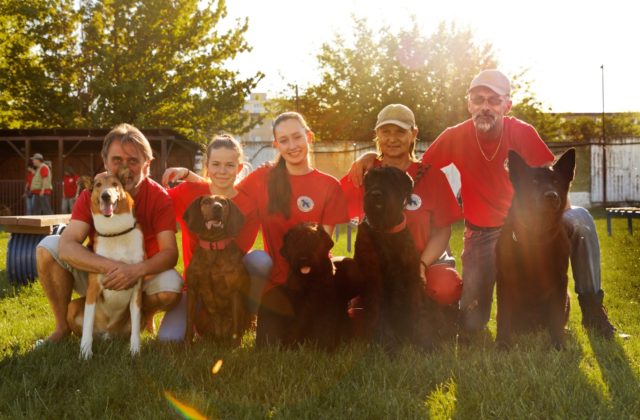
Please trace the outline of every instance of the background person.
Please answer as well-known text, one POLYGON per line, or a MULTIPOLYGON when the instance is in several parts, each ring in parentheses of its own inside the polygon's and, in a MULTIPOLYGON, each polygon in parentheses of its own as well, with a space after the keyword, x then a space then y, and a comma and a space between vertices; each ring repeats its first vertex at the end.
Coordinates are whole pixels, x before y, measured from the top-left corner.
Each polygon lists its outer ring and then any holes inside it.
POLYGON ((27 170, 25 180, 25 187, 23 195, 25 199, 25 214, 28 215, 34 214, 32 212, 32 204, 33 200, 32 197, 31 186, 32 180, 35 174, 35 167, 31 161, 27 164, 27 170))
POLYGON ((137 128, 123 123, 110 131, 105 137, 101 153, 107 173, 116 174, 120 167, 126 166, 131 173, 124 183, 125 189, 133 196, 135 203, 135 216, 143 231, 146 259, 140 263, 130 264, 108 259, 92 252, 92 242, 95 232, 92 216, 90 192, 85 190, 80 196, 73 210, 69 224, 60 236, 54 235, 47 236, 39 243, 36 251, 38 276, 55 318, 55 331, 46 339, 53 342, 58 341, 70 333, 66 319, 72 289, 82 296, 86 293, 89 272, 104 274, 103 288, 114 290, 125 290, 133 287, 139 278, 143 278, 142 314, 148 329, 153 329, 153 314, 158 311, 165 311, 174 307, 179 301, 182 287, 182 278, 173 268, 179 258, 175 238, 175 215, 172 203, 164 188, 149 178, 149 169, 153 158, 151 146, 143 134, 137 128), (89 238, 88 248, 82 244, 89 238))
POLYGON ((78 183, 79 177, 71 166, 67 165, 64 169, 63 178, 63 195, 61 203, 61 213, 66 214, 71 213, 74 204, 76 200, 76 196, 78 188, 78 183))
POLYGON ((52 184, 52 174, 50 168, 45 164, 43 155, 39 153, 36 153, 30 158, 35 168, 34 175, 32 179, 30 188, 32 197, 32 215, 48 215, 53 214, 51 206, 52 184))

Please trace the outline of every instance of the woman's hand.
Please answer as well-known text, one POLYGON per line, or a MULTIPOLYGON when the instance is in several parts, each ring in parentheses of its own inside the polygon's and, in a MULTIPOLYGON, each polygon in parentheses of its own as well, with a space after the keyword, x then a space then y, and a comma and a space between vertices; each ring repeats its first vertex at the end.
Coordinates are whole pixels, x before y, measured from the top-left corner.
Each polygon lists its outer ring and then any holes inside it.
POLYGON ((188 176, 190 171, 186 168, 182 167, 172 167, 166 169, 163 175, 161 180, 162 184, 165 188, 169 186, 170 183, 174 183, 177 181, 186 179, 188 176))
POLYGON ((373 152, 367 152, 359 157, 356 161, 353 162, 350 169, 348 173, 348 178, 356 187, 360 187, 363 183, 364 177, 365 172, 372 168, 375 160, 377 156, 377 154, 373 152))

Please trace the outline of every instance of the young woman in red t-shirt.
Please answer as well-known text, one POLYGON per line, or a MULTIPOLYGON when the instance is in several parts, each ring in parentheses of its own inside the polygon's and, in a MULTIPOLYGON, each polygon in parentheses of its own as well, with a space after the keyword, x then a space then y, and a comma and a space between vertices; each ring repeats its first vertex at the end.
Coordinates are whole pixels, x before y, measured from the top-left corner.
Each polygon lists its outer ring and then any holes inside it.
MULTIPOLYGON (((310 145, 313 139, 313 134, 302 116, 295 112, 285 112, 276 118, 273 125, 273 146, 279 154, 274 165, 261 167, 244 178, 237 187, 239 192, 237 202, 244 214, 256 214, 262 229, 264 247, 273 261, 273 267, 268 281, 265 285, 253 284, 255 288, 264 292, 274 286, 285 282, 289 271, 288 263, 280 253, 285 233, 292 227, 302 222, 314 222, 320 224, 331 235, 335 225, 348 221, 346 201, 338 181, 334 177, 319 171, 311 166, 309 156, 310 145)), ((265 342, 267 338, 261 325, 260 314, 266 308, 259 308, 256 338, 257 343, 265 342)))
MULTIPOLYGON (((183 214, 195 199, 202 196, 215 195, 221 195, 234 199, 238 193, 235 187, 237 177, 243 167, 243 152, 239 143, 232 137, 228 135, 218 135, 207 146, 205 160, 204 179, 186 168, 168 168, 163 175, 162 182, 165 186, 176 181, 185 181, 168 190, 173 202, 177 220, 181 227, 183 264, 185 274, 198 243, 197 236, 189 231, 183 218, 183 214)), ((182 340, 186 327, 186 294, 184 293, 179 305, 165 315, 158 333, 159 339, 163 341, 173 341, 182 340)), ((263 251, 253 251, 244 256, 245 265, 252 277, 263 284, 270 271, 271 265, 271 258, 263 251)), ((249 214, 245 220, 243 229, 235 239, 237 244, 244 252, 248 252, 252 246, 257 235, 258 225, 257 220, 249 214)), ((253 313, 257 312, 257 303, 253 302, 253 313)))

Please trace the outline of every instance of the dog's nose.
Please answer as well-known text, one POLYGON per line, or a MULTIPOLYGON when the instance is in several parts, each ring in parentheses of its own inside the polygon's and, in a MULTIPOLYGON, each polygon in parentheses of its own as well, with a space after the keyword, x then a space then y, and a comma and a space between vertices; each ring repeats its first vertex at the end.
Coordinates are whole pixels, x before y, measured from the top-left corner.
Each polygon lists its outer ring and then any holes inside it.
POLYGON ((547 191, 544 195, 546 201, 557 205, 560 201, 560 198, 557 192, 553 191, 547 191))
POLYGON ((103 201, 110 201, 110 196, 108 192, 106 191, 104 191, 100 196, 103 201))

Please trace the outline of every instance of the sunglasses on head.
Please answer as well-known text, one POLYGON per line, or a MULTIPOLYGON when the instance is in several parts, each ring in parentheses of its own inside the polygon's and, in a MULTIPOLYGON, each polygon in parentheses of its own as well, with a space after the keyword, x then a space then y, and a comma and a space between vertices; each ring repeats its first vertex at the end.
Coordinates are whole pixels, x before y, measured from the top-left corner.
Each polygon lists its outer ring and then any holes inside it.
POLYGON ((485 103, 485 101, 492 106, 497 106, 502 104, 504 100, 502 96, 498 96, 498 95, 486 97, 481 95, 470 95, 469 98, 470 102, 475 105, 481 105, 485 103))

